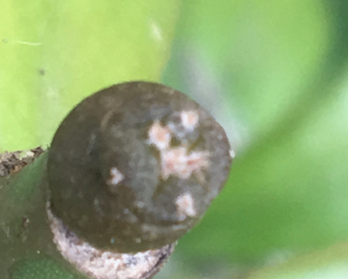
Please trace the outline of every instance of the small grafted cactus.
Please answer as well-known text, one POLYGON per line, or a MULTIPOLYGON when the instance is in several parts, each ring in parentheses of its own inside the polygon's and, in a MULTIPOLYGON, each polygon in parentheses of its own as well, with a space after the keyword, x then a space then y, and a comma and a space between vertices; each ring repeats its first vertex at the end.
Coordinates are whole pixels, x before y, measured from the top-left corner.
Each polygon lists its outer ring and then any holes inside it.
MULTIPOLYGON (((47 168, 47 179, 49 190, 48 214, 59 235, 64 235, 64 230, 74 233, 72 243, 87 243, 95 249, 121 254, 138 255, 153 251, 172 250, 172 244, 195 225, 200 220, 212 201, 221 190, 228 176, 231 162, 230 147, 224 130, 205 109, 182 93, 160 84, 140 81, 120 84, 104 89, 85 99, 66 117, 55 134, 49 153, 47 168)), ((59 239, 55 241, 63 249, 59 239)))

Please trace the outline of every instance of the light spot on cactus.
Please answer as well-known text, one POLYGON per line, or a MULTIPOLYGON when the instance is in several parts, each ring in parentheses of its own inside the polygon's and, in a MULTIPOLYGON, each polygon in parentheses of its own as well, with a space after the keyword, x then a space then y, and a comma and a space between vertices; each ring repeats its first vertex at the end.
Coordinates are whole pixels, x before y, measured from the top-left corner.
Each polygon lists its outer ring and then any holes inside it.
POLYGON ((199 116, 197 112, 193 111, 182 111, 180 114, 181 121, 184 128, 189 131, 193 131, 196 128, 199 121, 199 116))
MULTIPOLYGON (((171 132, 174 132, 178 136, 176 125, 172 123, 168 126, 162 126, 157 119, 150 128, 148 134, 149 138, 148 143, 154 145, 160 152, 162 172, 162 178, 167 179, 170 175, 174 175, 180 178, 185 179, 189 178, 194 172, 199 182, 203 183, 205 180, 202 170, 209 166, 209 160, 208 162, 209 152, 195 151, 188 154, 187 147, 184 143, 181 147, 170 148, 170 142, 172 137, 171 132)), ((193 132, 199 121, 199 116, 197 112, 193 111, 182 111, 180 114, 181 124, 187 132, 193 132)))
POLYGON ((125 178, 123 174, 115 167, 114 167, 110 169, 110 179, 108 180, 108 184, 111 186, 116 186, 125 178))
POLYGON ((162 150, 168 148, 170 143, 171 137, 170 131, 169 131, 168 127, 164 126, 161 125, 159 121, 155 121, 151 127, 148 133, 149 137, 149 143, 154 145, 158 150, 162 150))
POLYGON ((195 217, 197 214, 195 206, 194 198, 192 197, 191 193, 187 192, 178 197, 175 202, 176 203, 178 215, 181 220, 185 219, 187 216, 191 217, 195 217))
POLYGON ((229 154, 232 159, 235 158, 236 154, 234 150, 231 149, 229 152, 229 154))
POLYGON ((188 154, 187 153, 187 148, 183 147, 176 147, 178 148, 169 149, 162 152, 162 178, 167 179, 170 175, 174 175, 182 179, 186 179, 190 177, 194 173, 202 178, 201 171, 209 166, 209 162, 208 158, 210 153, 203 151, 194 151, 188 154))

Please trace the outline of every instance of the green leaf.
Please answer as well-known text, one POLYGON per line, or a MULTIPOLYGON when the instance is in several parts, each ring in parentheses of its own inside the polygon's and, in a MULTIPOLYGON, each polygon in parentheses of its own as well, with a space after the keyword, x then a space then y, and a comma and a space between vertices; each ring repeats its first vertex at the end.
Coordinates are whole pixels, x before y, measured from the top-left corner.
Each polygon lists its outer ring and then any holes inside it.
POLYGON ((300 252, 318 248, 347 239, 348 228, 345 216, 348 211, 346 199, 348 193, 346 187, 348 158, 347 140, 346 84, 342 84, 342 76, 346 78, 347 52, 347 5, 340 1, 221 1, 199 5, 192 1, 184 6, 185 15, 180 26, 183 36, 176 41, 175 60, 170 62, 171 67, 165 75, 166 80, 185 91, 189 91, 196 96, 199 102, 199 95, 225 124, 228 130, 238 128, 240 150, 232 167, 231 177, 223 191, 199 226, 181 240, 178 251, 186 260, 194 258, 209 260, 213 257, 241 263, 259 262, 279 251, 300 252), (181 76, 174 75, 181 70, 185 73, 181 76))
POLYGON ((57 126, 68 111, 84 97, 107 86, 123 81, 140 79, 157 81, 160 77, 162 69, 168 59, 174 26, 178 13, 180 0, 170 1, 151 0, 145 2, 140 0, 132 1, 121 0, 115 1, 84 1, 76 0, 59 2, 38 0, 34 4, 21 0, 4 0, 1 5, 0 18, 0 58, 0 151, 31 148, 43 144, 49 143, 57 126))

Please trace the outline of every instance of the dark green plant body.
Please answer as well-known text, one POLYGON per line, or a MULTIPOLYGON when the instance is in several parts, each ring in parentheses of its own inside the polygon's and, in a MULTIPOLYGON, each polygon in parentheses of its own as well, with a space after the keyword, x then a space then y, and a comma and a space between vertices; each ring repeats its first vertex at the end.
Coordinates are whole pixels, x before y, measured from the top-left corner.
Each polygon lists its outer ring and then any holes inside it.
POLYGON ((53 270, 59 274, 71 274, 72 278, 80 278, 72 267, 67 264, 56 248, 52 240, 52 233, 49 227, 47 216, 45 209, 46 197, 46 189, 45 184, 41 182, 45 173, 48 152, 45 152, 32 163, 32 159, 19 161, 15 162, 12 158, 5 163, 0 161, 1 166, 6 166, 6 172, 11 170, 11 175, 0 177, 0 279, 26 279, 36 275, 35 279, 46 279, 53 270), (32 276, 25 270, 26 276, 22 275, 22 264, 26 266, 26 262, 32 262, 32 276), (50 271, 48 267, 40 269, 33 263, 51 262, 50 266, 54 267, 50 271), (23 165, 23 161, 30 164, 16 173, 17 167, 23 165))
POLYGON ((224 131, 209 114, 196 103, 183 94, 160 84, 143 82, 132 82, 118 85, 102 90, 81 102, 67 117, 60 126, 53 140, 48 160, 48 182, 51 195, 51 207, 53 214, 63 221, 65 225, 79 237, 95 247, 125 253, 156 249, 174 242, 197 223, 221 189, 228 175, 231 161, 229 154, 230 147, 224 131))
POLYGON ((229 153, 230 147, 223 129, 204 109, 183 94, 160 84, 145 82, 129 82, 102 90, 81 102, 65 119, 57 131, 50 149, 33 162, 33 158, 13 161, 10 153, 0 158, 0 179, 0 200, 7 203, 0 203, 0 278, 5 279, 26 279, 35 276, 40 279, 53 272, 60 278, 66 274, 72 278, 121 279, 148 279, 158 272, 173 251, 177 239, 193 227, 200 220, 212 201, 221 190, 229 172, 231 160, 229 153))

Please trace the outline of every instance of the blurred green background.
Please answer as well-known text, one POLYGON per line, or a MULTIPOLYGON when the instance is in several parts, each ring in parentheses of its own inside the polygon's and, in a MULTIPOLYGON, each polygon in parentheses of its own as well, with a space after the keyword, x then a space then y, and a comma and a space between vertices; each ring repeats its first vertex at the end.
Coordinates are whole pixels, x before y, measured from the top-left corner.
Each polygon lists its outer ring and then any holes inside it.
POLYGON ((156 278, 247 278, 251 279, 272 278, 302 279, 313 278, 348 278, 348 10, 348 0, 287 0, 143 1, 102 1, 98 3, 77 1, 54 3, 42 0, 31 17, 37 38, 23 27, 28 12, 29 4, 18 12, 9 4, 17 1, 5 0, 14 14, 0 19, 1 45, 0 92, 0 150, 32 147, 38 144, 47 144, 62 116, 82 97, 107 85, 131 79, 159 80, 188 94, 208 109, 224 126, 237 155, 226 187, 198 226, 181 239, 172 259, 156 278), (24 50, 15 45, 13 40, 24 40, 17 36, 21 32, 31 44, 40 44, 24 50), (45 19, 35 16, 36 11, 45 19), (123 11, 115 15, 114 9, 123 11), (4 29, 17 31, 4 33, 4 29))
POLYGON ((253 278, 348 278, 348 253, 346 243, 348 232, 348 97, 347 93, 348 1, 227 1, 185 1, 178 26, 171 58, 164 75, 164 82, 189 93, 204 104, 225 127, 237 154, 228 183, 200 225, 182 239, 176 255, 179 263, 192 273, 192 278, 238 278, 264 266, 273 267, 249 276, 253 278), (309 254, 303 261, 301 254, 309 254))

